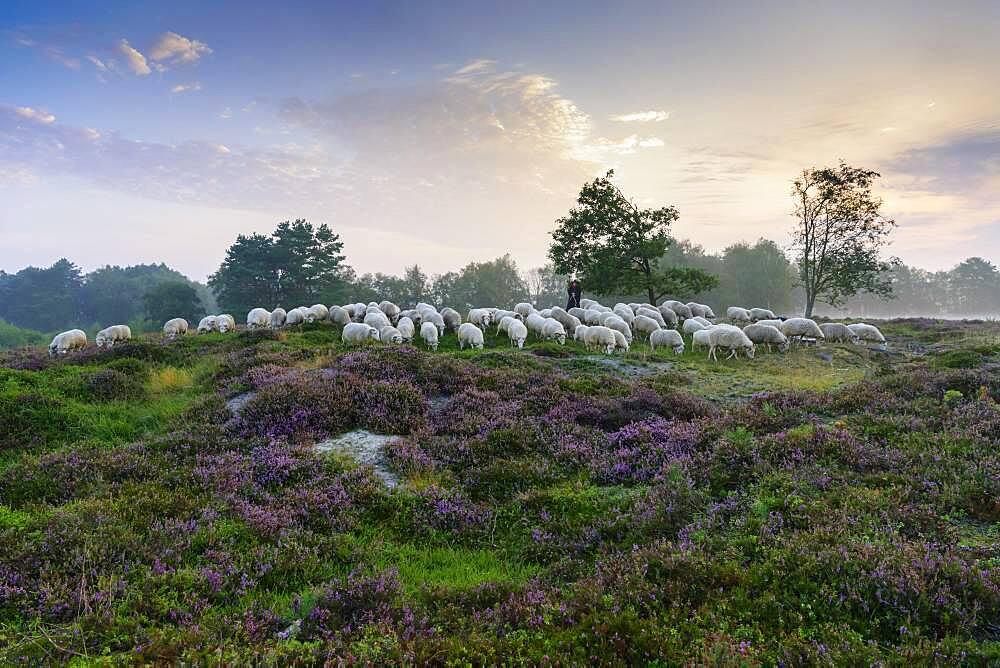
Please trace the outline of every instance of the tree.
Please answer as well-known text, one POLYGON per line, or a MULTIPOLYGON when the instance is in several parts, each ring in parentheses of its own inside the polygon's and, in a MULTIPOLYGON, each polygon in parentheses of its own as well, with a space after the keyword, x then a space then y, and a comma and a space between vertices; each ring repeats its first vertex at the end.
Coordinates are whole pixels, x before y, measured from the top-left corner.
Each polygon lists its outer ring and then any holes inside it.
POLYGON ((270 237, 258 234, 238 236, 235 243, 228 248, 224 259, 219 269, 209 277, 209 284, 223 309, 237 313, 244 313, 261 304, 278 306, 279 290, 279 271, 272 256, 274 242, 270 237))
POLYGON ((63 257, 48 268, 26 267, 15 274, 0 274, 0 317, 17 326, 44 331, 51 331, 81 326, 80 294, 83 282, 79 268, 63 257))
MULTIPOLYGON (((112 324, 132 324, 134 330, 138 325, 149 324, 136 322, 145 317, 144 295, 155 286, 166 281, 178 281, 189 283, 197 292, 205 312, 217 312, 217 307, 206 286, 192 282, 179 272, 162 264, 144 264, 124 267, 116 266, 104 266, 85 275, 81 295, 81 307, 84 322, 93 323, 100 327, 112 324)), ((157 329, 161 323, 153 323, 157 329)))
POLYGON ((846 299, 860 292, 869 292, 887 299, 893 292, 887 271, 898 261, 882 261, 880 254, 896 222, 881 215, 882 200, 872 193, 873 181, 881 175, 875 171, 852 167, 842 162, 835 168, 807 169, 793 182, 792 195, 794 200, 796 223, 793 233, 793 244, 798 253, 799 280, 805 292, 805 315, 809 318, 818 299, 835 307, 843 304, 846 299))
POLYGON ((714 286, 716 278, 696 268, 688 267, 666 267, 659 261, 672 242, 669 232, 670 226, 680 216, 675 208, 641 209, 614 184, 612 170, 605 176, 583 185, 577 200, 578 206, 570 210, 568 216, 558 219, 549 253, 556 273, 579 276, 585 289, 602 294, 636 291, 645 292, 650 303, 667 294, 680 296, 699 292, 714 286))
POLYGON ((528 296, 528 291, 515 263, 508 254, 492 261, 479 263, 474 262, 467 265, 458 272, 449 272, 434 279, 431 290, 431 294, 438 305, 452 307, 461 311, 478 306, 506 305, 524 301, 528 296))
POLYGON ((791 291, 793 267, 780 247, 773 241, 761 238, 753 245, 743 242, 731 245, 724 250, 721 257, 722 270, 721 285, 725 294, 724 303, 729 304, 763 307, 780 312, 791 305, 791 291))
POLYGON ((539 307, 559 305, 567 301, 567 276, 556 273, 551 263, 540 267, 533 268, 527 272, 525 283, 528 290, 529 301, 539 307))
POLYGON ((994 313, 1000 308, 1000 273, 992 263, 980 257, 971 257, 962 262, 949 272, 949 285, 952 296, 952 308, 960 313, 979 315, 994 313))
POLYGON ((165 281, 150 289, 143 298, 146 314, 151 321, 161 324, 173 318, 180 317, 184 318, 195 327, 204 313, 201 301, 195 289, 189 283, 182 281, 165 281))

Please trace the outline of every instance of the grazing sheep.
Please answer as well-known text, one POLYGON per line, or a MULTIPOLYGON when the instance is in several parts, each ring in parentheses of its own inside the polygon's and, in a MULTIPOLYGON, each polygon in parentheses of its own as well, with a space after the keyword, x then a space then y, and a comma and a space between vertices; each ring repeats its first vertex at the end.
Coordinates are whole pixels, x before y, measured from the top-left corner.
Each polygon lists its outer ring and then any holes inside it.
POLYGON ((587 309, 582 320, 583 322, 589 325, 598 325, 600 322, 604 314, 603 312, 595 309, 587 309))
POLYGON ((231 314, 221 314, 216 317, 216 327, 220 333, 225 333, 236 330, 236 325, 235 320, 231 314))
POLYGON ((300 306, 287 311, 285 323, 287 326, 302 325, 305 321, 305 312, 300 306))
POLYGON ((526 326, 531 333, 535 335, 537 339, 542 339, 544 335, 544 329, 545 319, 538 313, 531 313, 525 320, 526 326))
POLYGON ((859 337, 848 326, 841 323, 824 323, 819 325, 826 341, 831 342, 847 342, 855 344, 859 342, 859 337))
POLYGON ((543 309, 538 312, 541 317, 546 318, 546 319, 551 317, 552 313, 552 309, 550 308, 545 308, 547 309, 543 309))
POLYGON ((445 307, 440 312, 443 320, 447 328, 453 331, 457 331, 462 322, 461 316, 459 312, 449 307, 445 307))
POLYGON ((271 329, 279 329, 286 323, 287 313, 283 308, 277 307, 269 314, 269 325, 271 329))
POLYGON ((379 303, 380 310, 394 323, 398 322, 400 315, 400 308, 392 302, 385 300, 379 303))
POLYGON ((714 319, 717 317, 713 310, 709 305, 701 304, 705 312, 702 316, 710 320, 714 319))
POLYGON ((575 328, 573 337, 575 341, 583 343, 585 338, 586 332, 589 326, 582 324, 575 328))
POLYGON ((705 317, 706 311, 704 305, 694 302, 689 302, 685 304, 690 310, 692 314, 692 317, 705 317))
POLYGON ((87 338, 86 333, 79 329, 73 329, 61 333, 55 336, 48 347, 49 356, 54 356, 58 354, 65 354, 72 350, 85 348, 87 344, 87 338))
POLYGON ((401 335, 404 342, 409 343, 413 340, 415 333, 415 326, 413 322, 409 317, 401 316, 398 320, 396 326, 401 335))
POLYGON ((756 324, 761 324, 774 326, 780 330, 781 326, 782 320, 776 318, 774 319, 764 319, 756 321, 756 324))
POLYGON ((637 315, 632 322, 632 327, 637 337, 642 338, 641 335, 646 335, 647 337, 661 328, 660 324, 654 319, 645 315, 637 315))
POLYGON ((707 325, 694 318, 683 320, 682 326, 682 330, 684 334, 692 335, 699 330, 711 328, 712 326, 710 323, 707 325))
POLYGON ((613 316, 605 321, 603 325, 622 334, 630 345, 633 340, 634 336, 631 327, 626 321, 619 317, 613 316))
POLYGON ((484 345, 484 338, 482 330, 474 324, 470 322, 462 324, 459 328, 458 335, 460 349, 464 350, 467 345, 474 349, 482 349, 484 345))
POLYGON ((467 321, 472 324, 482 327, 488 327, 492 321, 492 313, 487 308, 474 308, 469 311, 467 321))
POLYGON ((791 318, 782 322, 780 329, 782 333, 791 340, 799 339, 801 341, 803 337, 809 337, 817 339, 824 339, 824 334, 815 321, 805 318, 791 318))
POLYGON ((356 322, 362 322, 367 311, 367 305, 360 303, 356 303, 347 307, 352 314, 352 319, 356 322))
POLYGON ((733 323, 739 322, 744 323, 750 323, 752 319, 748 310, 740 307, 730 306, 732 307, 727 308, 727 318, 733 323))
POLYGON ((162 331, 166 338, 173 339, 187 334, 189 327, 188 322, 182 318, 174 318, 167 321, 163 326, 162 331))
POLYGON ((364 316, 363 323, 377 329, 391 325, 387 316, 379 310, 377 308, 375 311, 369 312, 364 316))
POLYGON ((329 310, 329 320, 333 323, 340 326, 345 326, 352 321, 352 315, 347 309, 337 306, 332 306, 329 310))
POLYGON ((306 309, 305 318, 307 323, 321 322, 328 319, 329 314, 329 310, 324 304, 316 304, 306 309))
MULTIPOLYGON (((204 317, 200 320, 196 330, 198 334, 209 333, 214 331, 218 331, 216 315, 209 315, 204 317)), ((100 343, 98 343, 99 347, 100 343)))
POLYGON ((693 320, 701 324, 705 327, 709 327, 713 325, 709 320, 701 316, 692 316, 692 320, 693 320))
POLYGON ((246 318, 246 324, 248 329, 257 329, 268 328, 270 321, 270 312, 262 308, 254 308, 249 311, 246 318))
POLYGON ((749 313, 752 321, 757 322, 761 320, 768 319, 772 320, 777 318, 771 310, 762 308, 750 308, 749 313))
POLYGON ((573 307, 566 312, 581 321, 581 323, 585 321, 586 314, 586 310, 582 308, 578 307, 573 307))
POLYGON ((626 353, 629 352, 630 346, 630 341, 619 331, 615 329, 611 329, 615 340, 615 349, 626 353))
POLYGON ((684 352, 685 346, 683 338, 678 330, 672 329, 658 329, 650 334, 649 341, 650 348, 655 351, 656 347, 670 347, 675 355, 679 355, 684 352))
POLYGON ((439 336, 443 336, 446 328, 446 325, 442 315, 437 312, 425 312, 424 322, 429 322, 436 326, 439 332, 439 336))
POLYGON ((686 319, 690 318, 694 315, 689 307, 685 304, 676 300, 666 300, 660 304, 666 306, 669 308, 677 315, 679 319, 686 319))
POLYGON ((132 336, 130 328, 126 325, 113 325, 98 332, 95 338, 95 342, 98 348, 110 347, 119 342, 130 340, 132 336))
POLYGON ((566 335, 566 331, 563 325, 557 320, 552 317, 545 319, 542 328, 542 338, 546 340, 555 340, 561 345, 565 345, 566 335))
POLYGON ((738 357, 739 351, 744 351, 749 359, 753 359, 755 350, 754 344, 741 329, 734 327, 713 327, 709 332, 709 358, 718 362, 716 352, 718 348, 728 349, 730 353, 727 359, 738 357))
POLYGON ((600 305, 597 301, 590 299, 586 298, 582 298, 579 303, 581 308, 588 310, 595 305, 600 305))
POLYGON ((350 344, 358 344, 369 340, 380 341, 379 330, 369 325, 362 323, 352 323, 346 325, 342 331, 342 342, 350 344))
POLYGON ((496 323, 505 317, 512 317, 516 319, 520 319, 522 317, 515 311, 498 309, 492 312, 492 317, 491 319, 492 323, 496 323))
POLYGON ((522 349, 527 338, 528 332, 527 328, 524 323, 517 319, 511 318, 511 319, 506 331, 509 339, 512 345, 516 345, 517 349, 522 349))
POLYGON ((613 353, 617 344, 616 338, 613 330, 602 326, 589 326, 584 335, 584 340, 585 344, 588 349, 600 349, 609 355, 613 353))
POLYGON ((744 326, 743 331, 754 344, 765 344, 770 353, 772 344, 777 346, 779 352, 784 353, 789 349, 789 341, 785 334, 775 327, 771 325, 757 323, 744 326))
POLYGON ((551 316, 562 324, 567 333, 575 330, 575 327, 581 323, 576 317, 571 315, 565 310, 557 306, 551 309, 551 316))
POLYGON ((666 327, 666 320, 658 309, 644 306, 640 306, 640 308, 636 310, 636 317, 644 316, 652 319, 658 323, 662 327, 666 327))
POLYGON ((710 343, 709 336, 711 331, 714 327, 712 328, 707 328, 699 330, 693 333, 692 338, 692 343, 691 347, 692 353, 700 347, 710 348, 710 343))
POLYGON ((872 325, 865 323, 855 323, 847 326, 849 330, 855 334, 859 340, 866 341, 871 341, 884 344, 887 341, 878 328, 872 325))
POLYGON ((526 302, 522 302, 514 305, 514 311, 520 315, 522 319, 526 318, 529 314, 535 311, 534 305, 526 302))
POLYGON ((437 327, 432 322, 425 322, 421 324, 419 332, 421 338, 429 349, 436 351, 438 347, 439 340, 437 327))
POLYGON ((672 327, 676 327, 679 321, 678 315, 666 305, 661 305, 658 309, 666 325, 672 327))
POLYGON ((509 325, 512 321, 516 320, 516 318, 512 316, 502 316, 497 324, 497 328, 496 333, 498 335, 502 332, 507 333, 509 325))
POLYGON ((398 328, 391 326, 387 326, 379 329, 379 340, 385 343, 399 344, 403 343, 403 336, 401 332, 398 328))

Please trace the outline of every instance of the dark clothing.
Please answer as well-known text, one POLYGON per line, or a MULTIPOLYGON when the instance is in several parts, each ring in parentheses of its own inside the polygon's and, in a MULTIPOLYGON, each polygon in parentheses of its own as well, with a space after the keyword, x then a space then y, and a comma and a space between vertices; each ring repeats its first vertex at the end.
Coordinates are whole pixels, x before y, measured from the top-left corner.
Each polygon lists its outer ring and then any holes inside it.
POLYGON ((567 310, 576 307, 580 307, 580 303, 582 290, 578 283, 570 283, 567 288, 568 299, 567 306, 567 310))

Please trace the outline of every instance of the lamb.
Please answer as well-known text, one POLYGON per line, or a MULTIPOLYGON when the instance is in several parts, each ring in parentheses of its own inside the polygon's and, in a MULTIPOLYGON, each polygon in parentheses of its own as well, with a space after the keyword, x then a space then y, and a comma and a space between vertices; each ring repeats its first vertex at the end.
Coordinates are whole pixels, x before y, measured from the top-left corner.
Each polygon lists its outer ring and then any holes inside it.
POLYGON ((379 330, 369 325, 362 323, 352 323, 346 325, 342 331, 342 342, 350 344, 359 344, 369 340, 380 341, 379 330))
POLYGON ((235 320, 231 314, 221 314, 216 317, 216 325, 220 333, 225 333, 236 330, 236 325, 235 320))
POLYGON ((856 344, 860 341, 858 335, 851 331, 850 327, 841 323, 824 323, 819 325, 826 341, 833 342, 848 342, 856 344))
POLYGON ((395 327, 391 326, 387 326, 379 329, 379 340, 386 343, 400 344, 403 343, 403 337, 401 331, 395 327))
POLYGON ((657 347, 670 347, 675 355, 683 354, 685 347, 683 338, 678 330, 672 329, 658 329, 650 334, 649 343, 651 350, 655 351, 657 347))
POLYGON ((644 334, 648 336, 661 328, 660 324, 654 319, 644 315, 637 315, 632 322, 632 328, 635 332, 637 336, 644 334))
POLYGON ((754 344, 765 344, 770 353, 772 343, 777 346, 779 352, 784 353, 789 349, 789 341, 785 334, 773 326, 756 323, 745 326, 742 330, 754 344))
POLYGON ((772 320, 776 318, 775 314, 770 310, 762 308, 750 308, 749 313, 752 321, 755 322, 766 319, 770 319, 772 320))
POLYGON ((584 343, 588 349, 600 348, 607 354, 612 354, 617 344, 613 330, 602 326, 589 326, 584 335, 584 343))
POLYGON ((425 322, 421 324, 419 332, 421 338, 429 349, 436 351, 438 347, 439 340, 437 327, 432 322, 425 322))
POLYGON ((300 307, 291 309, 287 313, 285 323, 287 326, 300 325, 305 322, 305 315, 304 310, 300 307))
POLYGON ((527 338, 528 332, 527 328, 524 323, 517 319, 511 318, 510 322, 506 330, 510 341, 512 345, 516 345, 517 349, 522 349, 527 338))
POLYGON ((619 331, 615 329, 611 329, 615 340, 615 349, 620 350, 626 353, 630 350, 630 341, 619 331))
MULTIPOLYGON (((217 318, 213 315, 209 315, 202 318, 199 322, 197 329, 197 334, 209 333, 217 330, 217 318)), ((102 346, 101 345, 98 341, 98 346, 102 346)), ((98 336, 100 336, 99 332, 98 336)))
POLYGON ((172 339, 185 335, 189 329, 188 322, 182 318, 175 318, 167 321, 163 327, 163 333, 167 339, 172 339))
POLYGON ((732 306, 727 309, 727 317, 732 323, 741 322, 749 324, 752 319, 750 313, 747 309, 739 307, 732 306))
POLYGON ((98 332, 95 338, 95 343, 99 348, 110 347, 119 342, 130 340, 132 336, 130 328, 126 325, 113 325, 98 332))
POLYGON ((270 321, 270 312, 262 308, 254 308, 249 311, 247 315, 246 322, 248 329, 257 329, 268 328, 270 321))
POLYGON ((467 319, 469 323, 483 327, 488 327, 492 321, 492 314, 488 309, 482 308, 474 308, 469 311, 467 319))
POLYGON ((535 311, 534 305, 526 302, 522 302, 514 305, 514 311, 520 315, 522 319, 527 317, 531 313, 535 311))
POLYGON ((385 300, 379 303, 379 308, 393 323, 397 323, 400 316, 400 308, 392 302, 385 300))
POLYGON ((391 325, 387 316, 379 310, 377 308, 375 311, 366 313, 363 320, 363 323, 377 329, 391 325))
POLYGON ((682 326, 682 330, 684 334, 692 335, 696 332, 703 329, 708 329, 712 327, 711 324, 707 325, 707 326, 694 318, 683 320, 682 326))
POLYGON ((458 337, 460 349, 464 350, 467 345, 474 349, 482 349, 484 345, 484 338, 482 330, 474 324, 470 322, 460 325, 458 332, 458 337))
POLYGON ((864 323, 855 323, 847 326, 849 330, 855 334, 859 340, 876 342, 884 344, 887 341, 878 328, 872 325, 864 323))
POLYGON ((66 354, 70 351, 85 348, 87 344, 87 338, 86 333, 79 329, 73 329, 61 333, 55 336, 48 347, 48 352, 50 356, 66 354))
POLYGON ((666 325, 672 327, 676 327, 679 321, 678 315, 666 305, 661 305, 658 309, 666 325))
POLYGON ((545 319, 539 313, 532 313, 526 318, 525 323, 528 330, 540 339, 544 337, 544 329, 545 319))
POLYGON ((287 313, 282 307, 277 307, 269 314, 269 325, 271 329, 279 329, 286 323, 287 313))
POLYGON ((701 347, 710 348, 710 343, 709 336, 711 331, 714 327, 712 328, 707 328, 696 331, 692 336, 692 343, 691 348, 692 352, 701 347))
POLYGON ((404 342, 409 343, 413 340, 415 333, 415 326, 412 320, 409 317, 403 316, 398 319, 396 326, 404 342))
POLYGON ((306 309, 305 317, 307 323, 311 323, 324 321, 329 317, 329 310, 324 304, 316 304, 306 309))
POLYGON ((447 328, 453 331, 457 331, 462 322, 461 316, 458 311, 449 307, 445 307, 441 311, 442 318, 447 328))
POLYGON ((555 340, 561 345, 565 345, 566 335, 566 331, 563 325, 557 320, 551 317, 544 320, 542 331, 542 338, 546 340, 555 340))
POLYGON ((345 308, 337 306, 332 306, 329 311, 329 320, 336 325, 345 326, 352 321, 352 314, 345 308))
POLYGON ((824 339, 824 334, 815 321, 805 318, 791 318, 782 322, 781 332, 791 340, 798 338, 801 341, 804 336, 820 339, 824 339))
POLYGON ((734 327, 713 327, 709 332, 709 359, 717 361, 716 349, 721 348, 730 350, 730 354, 727 359, 737 357, 740 351, 744 351, 749 359, 753 359, 755 350, 754 344, 741 329, 734 327))

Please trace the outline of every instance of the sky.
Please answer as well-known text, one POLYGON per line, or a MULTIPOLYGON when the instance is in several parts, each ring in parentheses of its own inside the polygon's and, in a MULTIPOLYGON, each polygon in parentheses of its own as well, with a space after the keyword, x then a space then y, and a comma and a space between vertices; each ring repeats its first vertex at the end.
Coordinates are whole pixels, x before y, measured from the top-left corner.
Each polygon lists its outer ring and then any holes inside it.
POLYGON ((825 3, 791 2, 364 2, 5 2, 0 5, 0 264, 6 272, 67 257, 84 268, 161 261, 200 281, 215 270, 238 233, 271 232, 278 221, 301 218, 330 224, 343 238, 349 263, 359 272, 398 273, 415 262, 433 275, 509 252, 523 269, 544 264, 550 233, 586 181, 613 168, 620 186, 644 206, 674 205, 681 213, 672 233, 715 252, 733 243, 767 237, 787 247, 792 222, 791 182, 802 169, 845 162, 878 170, 885 214, 898 222, 890 252, 913 265, 938 271, 976 254, 1000 263, 1000 3, 905 0, 825 3))

